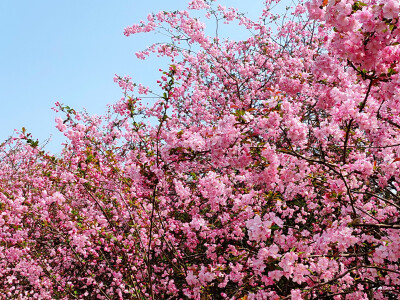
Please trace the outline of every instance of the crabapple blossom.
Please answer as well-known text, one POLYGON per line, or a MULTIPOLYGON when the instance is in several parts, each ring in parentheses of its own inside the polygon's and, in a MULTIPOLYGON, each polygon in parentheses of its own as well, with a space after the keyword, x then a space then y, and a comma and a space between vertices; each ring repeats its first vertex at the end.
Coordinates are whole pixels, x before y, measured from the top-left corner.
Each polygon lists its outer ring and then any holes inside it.
POLYGON ((51 155, 24 128, 14 137, 0 144, 0 299, 393 299, 398 298, 400 287, 400 198, 400 96, 400 47, 399 2, 395 0, 316 0, 304 1, 268 0, 258 19, 252 20, 236 9, 222 6, 218 1, 190 0, 186 11, 152 13, 147 19, 124 29, 125 36, 161 30, 171 38, 170 42, 151 45, 136 55, 142 60, 153 54, 166 58, 170 63, 161 73, 155 89, 133 82, 130 76, 114 76, 122 91, 122 99, 109 106, 104 116, 93 116, 57 102, 54 110, 63 115, 56 118, 56 126, 67 139, 61 154, 51 155), (218 34, 222 26, 234 26, 249 33, 243 40, 225 39, 218 34), (207 30, 213 17, 217 23, 212 31, 207 30), (149 97, 157 98, 150 105, 143 101, 149 97), (287 12, 279 15, 279 6, 287 12))

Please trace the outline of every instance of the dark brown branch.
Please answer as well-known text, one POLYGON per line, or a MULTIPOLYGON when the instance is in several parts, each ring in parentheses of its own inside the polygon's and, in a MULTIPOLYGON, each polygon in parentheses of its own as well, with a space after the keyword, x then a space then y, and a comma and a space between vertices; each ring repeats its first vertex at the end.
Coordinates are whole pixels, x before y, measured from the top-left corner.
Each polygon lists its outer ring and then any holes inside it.
POLYGON ((350 131, 352 123, 353 123, 353 119, 351 119, 348 124, 347 126, 345 138, 344 142, 343 151, 343 157, 342 159, 344 165, 346 162, 346 157, 347 147, 349 136, 350 131))
POLYGON ((400 229, 400 225, 394 224, 370 224, 366 223, 368 224, 354 224, 351 226, 358 227, 368 227, 379 228, 396 229, 400 229))

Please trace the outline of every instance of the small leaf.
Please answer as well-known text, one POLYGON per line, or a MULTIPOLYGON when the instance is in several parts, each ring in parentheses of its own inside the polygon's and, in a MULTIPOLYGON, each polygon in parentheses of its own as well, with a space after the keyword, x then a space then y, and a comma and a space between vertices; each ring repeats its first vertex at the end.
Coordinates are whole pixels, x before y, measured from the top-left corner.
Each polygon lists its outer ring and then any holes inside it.
POLYGON ((245 111, 243 110, 236 110, 234 114, 233 112, 233 115, 237 116, 240 117, 238 116, 243 116, 245 113, 245 111))
POLYGON ((396 162, 400 161, 400 157, 396 157, 398 158, 395 158, 391 164, 396 162))

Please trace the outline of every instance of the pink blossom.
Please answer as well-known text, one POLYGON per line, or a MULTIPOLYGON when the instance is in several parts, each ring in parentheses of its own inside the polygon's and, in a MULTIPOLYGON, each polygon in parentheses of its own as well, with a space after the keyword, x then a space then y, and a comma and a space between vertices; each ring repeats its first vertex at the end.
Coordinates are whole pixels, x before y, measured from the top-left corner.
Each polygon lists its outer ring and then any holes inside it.
POLYGON ((383 6, 383 14, 384 18, 388 19, 392 19, 398 17, 399 13, 399 2, 395 0, 386 0, 383 6))
POLYGON ((246 226, 249 232, 249 239, 251 240, 260 241, 264 241, 268 239, 271 233, 270 226, 271 228, 272 222, 270 221, 262 221, 259 215, 257 215, 252 219, 251 219, 246 222, 246 226))
POLYGON ((298 289, 294 290, 291 290, 291 299, 294 300, 301 300, 303 299, 301 295, 301 291, 298 289))

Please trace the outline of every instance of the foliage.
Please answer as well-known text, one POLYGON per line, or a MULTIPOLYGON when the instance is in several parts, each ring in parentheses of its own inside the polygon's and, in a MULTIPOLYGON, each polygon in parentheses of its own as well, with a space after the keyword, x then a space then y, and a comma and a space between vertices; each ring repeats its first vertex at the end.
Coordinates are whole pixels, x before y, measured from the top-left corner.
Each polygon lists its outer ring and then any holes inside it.
POLYGON ((305 4, 300 1, 281 18, 270 10, 278 1, 267 1, 259 19, 252 21, 236 11, 202 0, 192 0, 189 10, 205 10, 207 17, 227 23, 237 22, 252 34, 248 39, 239 41, 225 40, 205 34, 204 24, 185 11, 152 13, 145 22, 126 28, 125 35, 161 29, 171 35, 171 43, 154 45, 137 55, 142 59, 153 52, 170 58, 171 63, 159 82, 162 93, 151 108, 141 103, 151 92, 148 88, 132 83, 129 77, 115 77, 125 96, 102 117, 94 117, 58 103, 56 109, 65 113, 64 119, 57 118, 57 127, 69 140, 60 156, 50 156, 23 130, 20 136, 2 143, 0 161, 0 293, 4 299, 265 299, 397 299, 400 293, 399 177, 400 157, 400 81, 398 62, 400 55, 399 3, 395 0, 313 0, 305 4))

